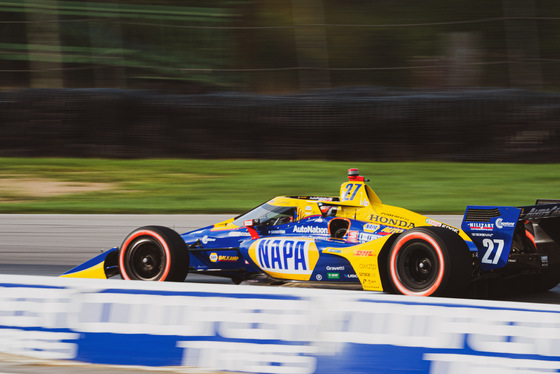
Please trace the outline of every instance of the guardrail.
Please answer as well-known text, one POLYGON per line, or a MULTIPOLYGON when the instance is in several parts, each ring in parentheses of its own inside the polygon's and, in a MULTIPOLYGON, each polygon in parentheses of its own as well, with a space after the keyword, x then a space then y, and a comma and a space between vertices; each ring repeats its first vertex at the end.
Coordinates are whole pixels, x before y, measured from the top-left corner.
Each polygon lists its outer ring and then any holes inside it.
POLYGON ((115 280, 75 280, 45 277, 0 276, 0 352, 53 360, 71 360, 100 364, 197 367, 202 369, 258 373, 379 373, 410 372, 419 373, 528 372, 560 372, 560 305, 553 305, 433 298, 419 298, 355 291, 301 289, 184 283, 174 284, 127 282, 115 280))

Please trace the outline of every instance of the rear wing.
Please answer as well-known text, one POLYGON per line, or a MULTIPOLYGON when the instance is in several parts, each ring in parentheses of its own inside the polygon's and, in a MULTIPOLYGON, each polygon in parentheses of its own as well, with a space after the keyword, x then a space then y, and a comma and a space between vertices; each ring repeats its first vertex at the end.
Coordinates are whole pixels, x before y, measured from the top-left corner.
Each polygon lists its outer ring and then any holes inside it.
POLYGON ((536 201, 536 205, 519 207, 521 211, 519 219, 522 220, 531 220, 536 219, 549 218, 560 217, 560 200, 539 199, 536 201))
POLYGON ((535 237, 535 241, 538 248, 547 252, 552 256, 552 261, 556 261, 560 262, 560 200, 538 199, 535 206, 527 206, 521 207, 520 220, 529 221, 534 229, 535 237))
POLYGON ((518 222, 521 209, 513 207, 495 206, 468 206, 465 213, 461 227, 464 232, 469 236, 477 248, 481 270, 485 271, 500 268, 507 264, 515 229, 518 222))
POLYGON ((535 205, 518 207, 494 206, 468 206, 465 213, 461 227, 477 247, 481 266, 481 270, 490 270, 502 267, 507 264, 513 243, 517 250, 538 253, 539 249, 539 243, 544 241, 560 243, 560 200, 549 200, 539 199, 535 205))

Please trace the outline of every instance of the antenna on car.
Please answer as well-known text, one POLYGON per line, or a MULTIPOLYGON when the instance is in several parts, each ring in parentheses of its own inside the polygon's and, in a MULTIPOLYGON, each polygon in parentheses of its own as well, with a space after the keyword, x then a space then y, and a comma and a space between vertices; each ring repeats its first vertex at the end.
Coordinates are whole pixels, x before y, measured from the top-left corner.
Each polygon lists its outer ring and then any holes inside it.
POLYGON ((348 169, 348 177, 350 181, 360 181, 369 182, 369 179, 365 179, 364 177, 359 175, 359 169, 355 168, 350 168, 352 169, 348 169))

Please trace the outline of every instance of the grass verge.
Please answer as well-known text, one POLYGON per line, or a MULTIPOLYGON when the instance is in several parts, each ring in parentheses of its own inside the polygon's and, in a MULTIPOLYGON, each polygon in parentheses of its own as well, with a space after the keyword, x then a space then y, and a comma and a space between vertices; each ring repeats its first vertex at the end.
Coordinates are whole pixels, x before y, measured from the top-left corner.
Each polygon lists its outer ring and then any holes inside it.
POLYGON ((385 203, 400 206, 423 213, 463 213, 466 205, 530 205, 538 198, 560 198, 560 165, 443 163, 438 162, 376 163, 308 161, 194 160, 133 160, 22 158, 0 158, 0 213, 235 213, 244 211, 276 195, 315 195, 338 196, 340 184, 346 180, 346 169, 357 166, 363 175, 371 179, 370 185, 385 203))

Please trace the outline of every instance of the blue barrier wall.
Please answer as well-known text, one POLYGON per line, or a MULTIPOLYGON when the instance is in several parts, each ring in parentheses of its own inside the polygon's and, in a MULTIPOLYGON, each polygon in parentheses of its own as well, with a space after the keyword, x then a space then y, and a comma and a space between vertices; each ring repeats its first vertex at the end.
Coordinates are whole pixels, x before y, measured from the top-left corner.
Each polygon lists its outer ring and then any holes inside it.
POLYGON ((560 372, 560 305, 555 305, 406 297, 368 292, 181 283, 169 284, 95 280, 78 280, 42 277, 0 276, 0 352, 47 359, 72 360, 100 364, 197 367, 209 370, 225 370, 255 373, 462 373, 507 372, 524 373, 560 372))

